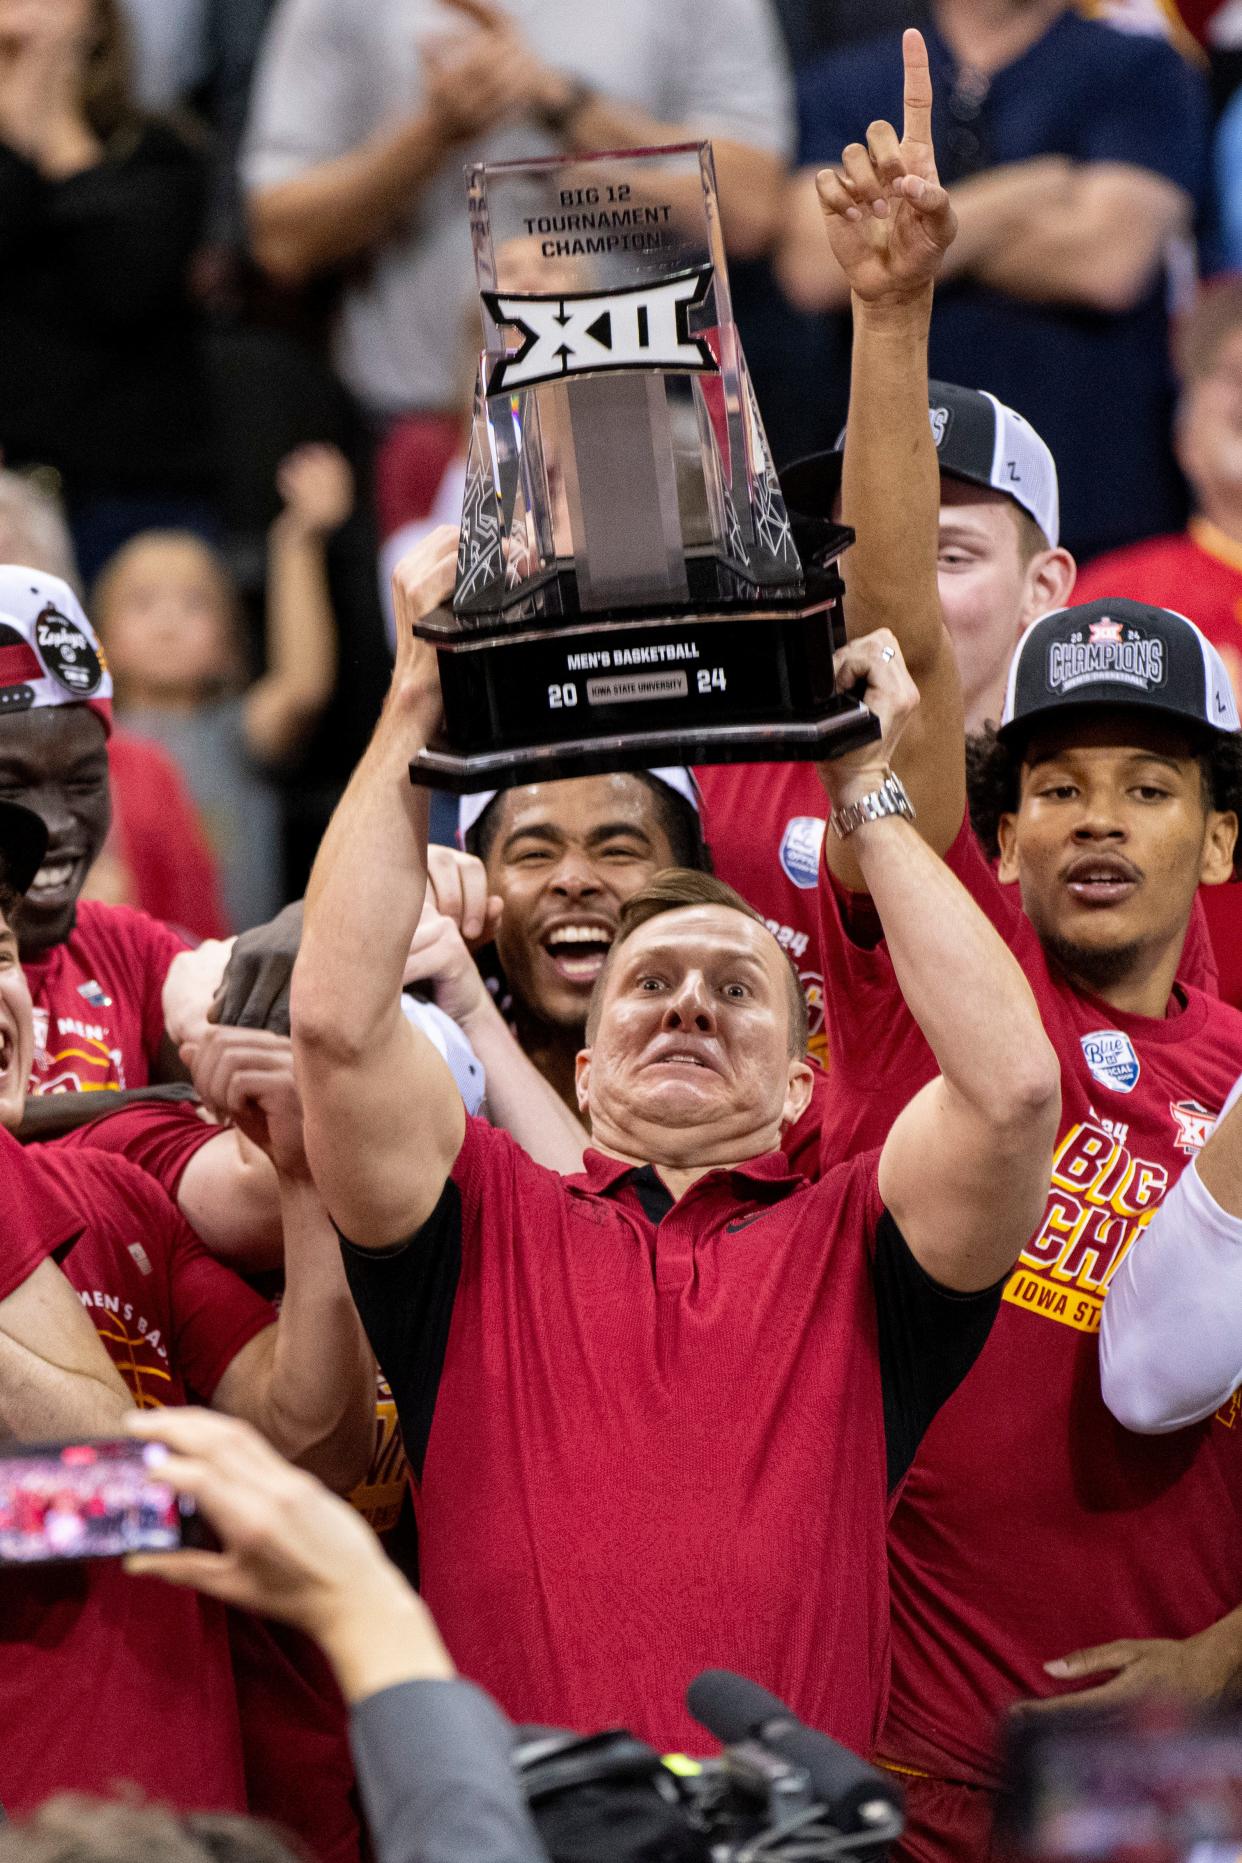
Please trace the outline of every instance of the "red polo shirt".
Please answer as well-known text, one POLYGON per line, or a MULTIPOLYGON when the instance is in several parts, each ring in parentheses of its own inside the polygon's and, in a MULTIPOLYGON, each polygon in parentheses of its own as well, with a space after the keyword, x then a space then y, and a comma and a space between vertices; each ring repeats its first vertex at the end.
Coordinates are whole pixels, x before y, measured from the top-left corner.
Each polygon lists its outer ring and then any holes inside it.
POLYGON ((860 1750, 871 1746, 887 1690, 888 1602, 884 1541, 889 1488, 901 1475, 932 1412, 973 1360, 995 1312, 996 1295, 950 1296, 925 1276, 882 1206, 874 1152, 807 1186, 777 1153, 704 1176, 674 1204, 655 1173, 588 1151, 584 1174, 566 1179, 533 1163, 509 1135, 472 1119, 450 1181, 424 1230, 392 1250, 344 1249, 352 1291, 395 1398, 416 1480, 423 1590, 457 1662, 517 1719, 590 1730, 621 1723, 662 1748, 710 1745, 682 1706, 686 1685, 703 1667, 723 1665, 759 1679, 806 1719, 860 1750))

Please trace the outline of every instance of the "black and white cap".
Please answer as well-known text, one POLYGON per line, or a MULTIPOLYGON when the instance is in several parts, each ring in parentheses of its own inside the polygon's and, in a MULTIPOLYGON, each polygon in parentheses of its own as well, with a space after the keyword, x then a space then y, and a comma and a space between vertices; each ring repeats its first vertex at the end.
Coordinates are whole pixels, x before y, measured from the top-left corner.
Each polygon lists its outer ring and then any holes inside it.
MULTIPOLYGON (((1008 496, 1035 521, 1050 547, 1059 542, 1059 498, 1056 466, 1049 448, 1029 421, 988 392, 932 380, 929 384, 929 415, 942 473, 987 487, 1008 496)), ((792 511, 806 516, 829 517, 839 489, 845 439, 843 428, 834 451, 805 457, 782 469, 779 476, 786 503, 792 511)))
POLYGON ((1192 621, 1177 612, 1118 597, 1054 611, 1035 621, 1022 637, 1011 662, 999 736, 1011 740, 1041 720, 1084 707, 1132 708, 1202 730, 1236 734, 1241 726, 1231 682, 1221 656, 1192 621))

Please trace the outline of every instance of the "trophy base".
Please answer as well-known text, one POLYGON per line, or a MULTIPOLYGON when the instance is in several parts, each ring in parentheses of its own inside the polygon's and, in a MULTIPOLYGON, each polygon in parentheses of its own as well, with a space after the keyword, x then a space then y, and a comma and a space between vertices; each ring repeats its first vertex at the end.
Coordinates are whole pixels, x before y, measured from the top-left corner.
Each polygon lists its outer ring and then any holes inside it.
POLYGON ((510 632, 508 640, 466 638, 452 645, 436 641, 445 718, 443 734, 411 763, 411 780, 459 793, 523 782, 684 763, 822 761, 879 737, 879 725, 855 694, 835 690, 832 652, 841 633, 838 579, 826 575, 811 600, 772 601, 765 610, 579 623, 577 627, 510 632))
POLYGON ((683 764, 719 764, 745 762, 825 761, 879 737, 876 719, 858 699, 841 698, 832 713, 818 720, 759 724, 705 725, 694 733, 685 729, 633 731, 610 738, 594 737, 516 749, 459 753, 438 742, 431 743, 410 764, 411 781, 460 795, 483 789, 499 789, 521 783, 683 764))

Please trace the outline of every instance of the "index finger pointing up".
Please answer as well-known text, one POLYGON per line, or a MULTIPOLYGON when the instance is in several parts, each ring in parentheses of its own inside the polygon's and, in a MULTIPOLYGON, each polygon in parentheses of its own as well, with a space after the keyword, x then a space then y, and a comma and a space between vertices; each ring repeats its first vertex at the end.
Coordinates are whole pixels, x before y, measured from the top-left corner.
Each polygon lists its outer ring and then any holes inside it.
POLYGON ((930 145, 932 141, 931 117, 933 93, 927 48, 922 35, 917 29, 909 28, 903 34, 904 100, 903 142, 919 142, 930 145))

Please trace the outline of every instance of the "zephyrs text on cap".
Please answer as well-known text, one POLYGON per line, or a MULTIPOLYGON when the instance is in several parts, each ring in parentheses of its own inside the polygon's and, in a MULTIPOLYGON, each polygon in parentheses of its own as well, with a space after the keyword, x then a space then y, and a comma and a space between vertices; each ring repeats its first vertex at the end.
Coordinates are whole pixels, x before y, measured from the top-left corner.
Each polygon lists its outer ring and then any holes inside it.
POLYGON ((1010 739, 1040 720, 1083 707, 1131 708, 1203 731, 1238 732, 1239 716, 1229 676, 1220 655, 1190 619, 1173 611, 1122 598, 1109 598, 1055 611, 1035 621, 1022 638, 1012 660, 999 736, 1010 739))

